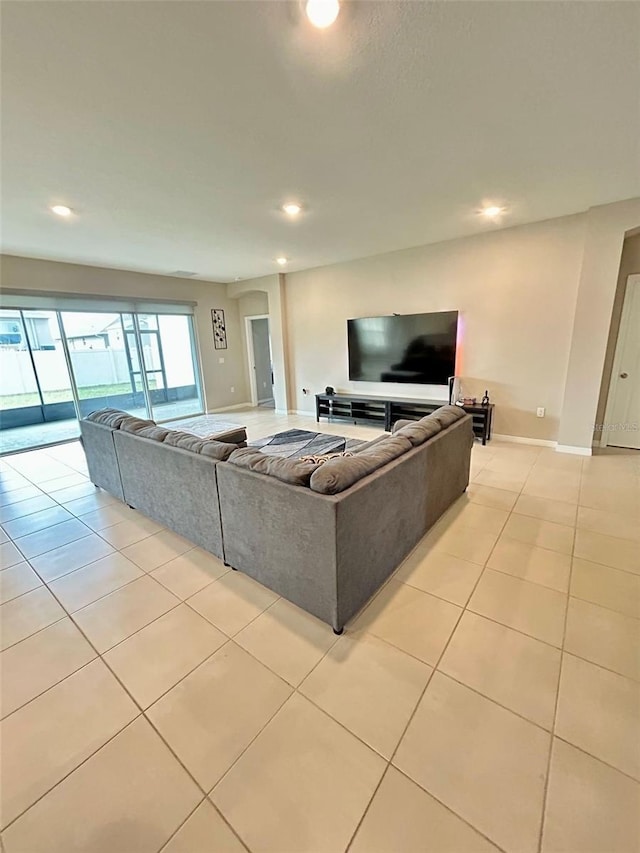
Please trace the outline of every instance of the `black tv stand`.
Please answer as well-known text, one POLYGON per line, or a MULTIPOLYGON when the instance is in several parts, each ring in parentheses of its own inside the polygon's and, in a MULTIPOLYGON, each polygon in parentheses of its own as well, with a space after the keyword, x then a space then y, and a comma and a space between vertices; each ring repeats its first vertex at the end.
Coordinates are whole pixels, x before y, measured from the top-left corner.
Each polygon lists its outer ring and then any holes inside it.
MULTIPOLYGON (((329 420, 347 420, 357 423, 379 424, 385 431, 390 431, 397 420, 417 420, 445 405, 446 401, 438 400, 402 398, 386 398, 371 396, 340 394, 328 395, 319 393, 316 397, 316 421, 319 422, 321 417, 325 417, 329 420)), ((477 404, 470 406, 463 406, 464 411, 473 416, 473 428, 475 435, 481 439, 484 446, 491 438, 494 404, 477 404)))

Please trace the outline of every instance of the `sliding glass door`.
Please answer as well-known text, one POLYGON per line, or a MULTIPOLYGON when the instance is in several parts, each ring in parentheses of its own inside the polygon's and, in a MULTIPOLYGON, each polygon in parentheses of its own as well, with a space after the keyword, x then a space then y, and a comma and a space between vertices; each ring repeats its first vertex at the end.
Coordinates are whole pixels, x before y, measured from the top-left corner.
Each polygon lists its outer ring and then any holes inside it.
POLYGON ((118 408, 140 417, 148 417, 145 393, 139 373, 132 365, 128 337, 125 333, 126 326, 132 323, 131 315, 117 313, 79 312, 74 311, 61 314, 69 355, 77 392, 80 415, 84 417, 91 412, 104 407, 118 408))
POLYGON ((5 309, 0 312, 0 449, 3 453, 45 445, 77 437, 79 433, 78 418, 105 406, 122 409, 135 415, 160 421, 203 413, 203 401, 192 315, 182 314, 63 310, 59 311, 5 309))
POLYGON ((143 359, 148 384, 153 419, 164 420, 181 417, 203 409, 201 391, 196 372, 197 361, 192 326, 192 318, 184 315, 137 315, 137 321, 139 325, 143 359))
POLYGON ((72 386, 64 349, 57 312, 33 310, 1 310, 0 318, 0 451, 6 452, 73 439, 80 435, 72 386))

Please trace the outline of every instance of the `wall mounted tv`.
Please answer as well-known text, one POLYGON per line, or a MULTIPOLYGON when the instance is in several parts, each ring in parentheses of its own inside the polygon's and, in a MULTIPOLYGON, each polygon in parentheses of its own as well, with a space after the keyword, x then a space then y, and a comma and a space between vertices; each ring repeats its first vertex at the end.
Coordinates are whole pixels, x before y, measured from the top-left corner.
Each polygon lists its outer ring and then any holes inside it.
POLYGON ((349 379, 353 381, 385 382, 438 385, 446 385, 449 377, 455 374, 458 311, 348 319, 349 379))

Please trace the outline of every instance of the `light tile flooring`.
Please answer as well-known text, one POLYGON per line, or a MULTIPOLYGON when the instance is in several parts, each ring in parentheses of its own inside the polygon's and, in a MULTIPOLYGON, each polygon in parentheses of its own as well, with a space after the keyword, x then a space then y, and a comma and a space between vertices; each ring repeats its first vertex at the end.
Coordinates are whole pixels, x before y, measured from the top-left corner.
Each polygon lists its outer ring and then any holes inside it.
MULTIPOLYGON (((6 853, 155 853, 199 853, 255 851, 329 853, 491 853, 630 853, 640 847, 640 454, 622 453, 580 458, 537 447, 496 443, 473 447, 472 484, 339 639, 324 625, 265 588, 90 485, 81 448, 77 443, 5 458, 0 464, 2 675, 2 842, 6 853)), ((315 429, 313 420, 254 409, 233 414, 256 438, 291 427, 315 429)), ((364 427, 322 423, 322 431, 367 438, 376 432, 364 427)))

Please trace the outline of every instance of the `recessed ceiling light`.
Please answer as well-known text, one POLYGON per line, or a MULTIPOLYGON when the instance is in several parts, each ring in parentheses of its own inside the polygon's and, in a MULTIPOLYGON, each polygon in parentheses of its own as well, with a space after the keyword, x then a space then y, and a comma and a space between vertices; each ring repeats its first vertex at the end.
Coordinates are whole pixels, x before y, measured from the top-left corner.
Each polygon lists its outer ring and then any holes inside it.
POLYGON ((281 207, 283 211, 290 216, 296 216, 300 213, 302 209, 300 205, 294 202, 286 203, 281 207))
POLYGON ((286 257, 282 256, 277 258, 276 257, 276 262, 280 265, 282 266, 287 264, 288 260, 286 257))
POLYGON ((481 215, 489 219, 493 219, 499 216, 503 213, 505 208, 493 205, 489 205, 484 207, 480 210, 481 215))
POLYGON ((63 205, 54 205, 50 208, 53 213, 59 216, 64 217, 68 217, 73 213, 72 209, 67 206, 63 205))
POLYGON ((307 0, 305 8, 306 14, 309 20, 316 28, 323 29, 332 25, 337 18, 340 10, 340 4, 339 0, 307 0))

